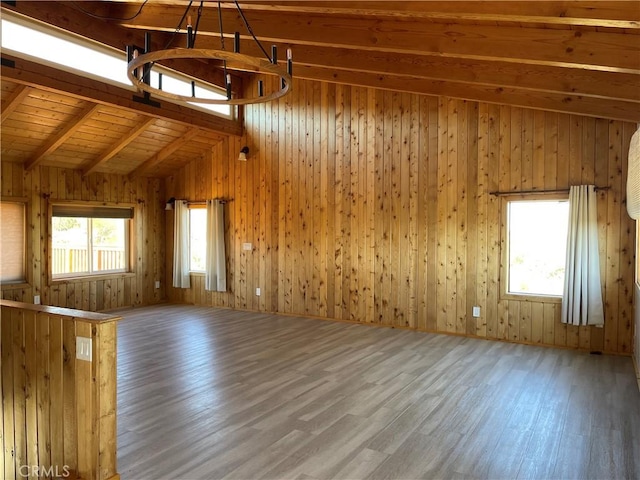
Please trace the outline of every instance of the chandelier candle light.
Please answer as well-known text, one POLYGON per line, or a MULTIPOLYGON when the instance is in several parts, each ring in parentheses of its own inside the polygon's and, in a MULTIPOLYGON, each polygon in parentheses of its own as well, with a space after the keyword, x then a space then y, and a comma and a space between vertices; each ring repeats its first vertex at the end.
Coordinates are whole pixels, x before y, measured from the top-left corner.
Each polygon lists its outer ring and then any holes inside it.
MULTIPOLYGON (((205 104, 244 105, 268 102, 282 97, 291 91, 293 62, 291 49, 287 49, 286 69, 278 64, 277 47, 273 45, 270 57, 253 32, 237 1, 234 1, 250 35, 265 55, 266 59, 240 54, 240 32, 234 32, 234 52, 226 51, 224 45, 224 33, 222 27, 222 16, 220 3, 218 7, 221 41, 221 49, 194 49, 202 8, 202 2, 199 10, 195 30, 192 24, 190 14, 187 18, 186 35, 186 48, 169 48, 155 51, 151 51, 150 33, 146 32, 144 52, 140 53, 139 48, 133 45, 127 46, 127 75, 133 85, 143 92, 147 101, 150 95, 176 101, 205 104), (195 96, 195 81, 192 81, 192 95, 188 96, 172 93, 162 89, 162 76, 159 75, 158 89, 150 85, 151 69, 155 63, 166 59, 214 59, 223 61, 226 95, 226 99, 199 98, 195 96), (231 76, 227 71, 227 62, 263 73, 280 76, 279 89, 265 95, 263 80, 258 81, 257 97, 232 97, 231 76)), ((190 7, 188 7, 177 28, 178 32, 190 7)))

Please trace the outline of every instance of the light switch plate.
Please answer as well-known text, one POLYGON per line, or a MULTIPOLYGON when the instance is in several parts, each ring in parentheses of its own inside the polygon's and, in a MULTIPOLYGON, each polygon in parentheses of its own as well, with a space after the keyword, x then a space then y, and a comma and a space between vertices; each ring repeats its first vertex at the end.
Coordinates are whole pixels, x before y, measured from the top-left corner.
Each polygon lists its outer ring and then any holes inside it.
POLYGON ((257 287, 256 290, 256 296, 260 296, 261 295, 261 291, 260 287, 257 287))
POLYGON ((476 318, 480 317, 480 307, 478 306, 474 306, 472 310, 472 315, 475 319, 476 318))
POLYGON ((160 288, 160 281, 155 281, 155 288, 158 289, 160 288))
POLYGON ((35 305, 39 305, 41 302, 41 300, 40 295, 35 295, 34 298, 34 303, 35 305))
POLYGON ((252 243, 243 243, 243 250, 247 251, 251 251, 252 249, 252 243))
POLYGON ((76 359, 83 360, 91 362, 92 360, 92 339, 85 337, 76 337, 76 359))

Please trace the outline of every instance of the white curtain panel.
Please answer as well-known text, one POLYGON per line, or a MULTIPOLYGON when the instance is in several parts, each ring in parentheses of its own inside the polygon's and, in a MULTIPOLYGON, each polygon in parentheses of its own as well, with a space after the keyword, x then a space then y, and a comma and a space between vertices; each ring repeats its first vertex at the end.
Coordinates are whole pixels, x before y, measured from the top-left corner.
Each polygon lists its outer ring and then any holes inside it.
POLYGON ((598 248, 597 205, 595 186, 591 185, 571 186, 570 192, 569 225, 567 241, 567 252, 561 322, 576 325, 604 325, 604 317, 601 285, 599 252, 598 248))
POLYGON ((226 266, 224 236, 224 206, 222 202, 218 200, 207 200, 207 241, 206 262, 205 289, 209 291, 217 291, 222 292, 226 291, 226 266))
POLYGON ((173 267, 173 287, 180 288, 190 288, 190 279, 189 270, 190 266, 189 249, 189 237, 190 233, 189 212, 187 202, 183 200, 176 200, 175 204, 174 219, 174 244, 173 267))
POLYGON ((640 124, 639 127, 633 135, 631 139, 630 144, 628 159, 627 188, 626 186, 627 198, 626 203, 629 216, 636 220, 640 220, 640 124))

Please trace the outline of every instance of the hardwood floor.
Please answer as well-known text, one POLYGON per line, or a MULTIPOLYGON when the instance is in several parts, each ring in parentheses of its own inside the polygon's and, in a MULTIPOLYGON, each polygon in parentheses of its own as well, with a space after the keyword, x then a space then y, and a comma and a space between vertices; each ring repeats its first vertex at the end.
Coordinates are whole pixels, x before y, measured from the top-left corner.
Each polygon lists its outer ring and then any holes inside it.
POLYGON ((538 479, 549 478, 640 479, 640 398, 631 359, 417 332, 193 306, 165 305, 126 311, 118 329, 118 469, 124 480, 169 479, 462 479, 473 478, 538 479))

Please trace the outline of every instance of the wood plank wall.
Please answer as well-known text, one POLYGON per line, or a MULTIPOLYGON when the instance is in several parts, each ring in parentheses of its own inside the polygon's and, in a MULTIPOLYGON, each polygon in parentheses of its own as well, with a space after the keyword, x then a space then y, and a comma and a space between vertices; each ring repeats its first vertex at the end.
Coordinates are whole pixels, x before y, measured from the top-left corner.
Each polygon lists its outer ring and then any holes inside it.
POLYGON ((2 411, 0 415, 1 444, 3 448, 0 469, 4 479, 76 477, 84 479, 106 480, 116 477, 116 327, 119 316, 97 321, 89 320, 84 313, 73 310, 31 306, 2 300, 0 332, 2 411), (76 336, 92 338, 92 362, 75 359, 76 336))
MULTIPOLYGON (((640 328, 640 279, 635 286, 635 343, 634 354, 636 374, 638 381, 638 386, 640 389, 640 334, 639 336, 640 328)), ((636 246, 636 255, 639 255, 640 248, 636 246)))
POLYGON ((636 235, 635 251, 636 259, 636 275, 635 279, 636 281, 634 290, 635 294, 634 311, 635 338, 634 343, 634 352, 635 368, 638 381, 638 386, 640 389, 640 221, 635 221, 636 235))
POLYGON ((25 173, 21 163, 1 162, 1 196, 6 197, 25 197, 27 201, 27 272, 29 283, 18 287, 3 286, 0 293, 2 298, 29 303, 33 303, 33 295, 40 295, 42 304, 93 311, 100 311, 128 306, 158 303, 165 298, 164 281, 165 256, 164 247, 164 208, 166 200, 163 180, 143 177, 132 181, 126 176, 98 173, 83 177, 80 171, 42 166, 25 173), (56 200, 125 203, 136 204, 131 246, 134 258, 132 275, 114 275, 91 281, 86 278, 77 280, 49 282, 48 272, 49 264, 48 240, 50 221, 48 214, 49 203, 56 200), (161 280, 161 289, 155 289, 155 280, 161 280))
MULTIPOLYGON (((195 277, 191 290, 168 289, 170 300, 254 310, 280 312, 498 339, 624 353, 632 352, 633 224, 624 211, 627 150, 634 124, 504 106, 297 80, 294 93, 277 102, 248 107, 245 114, 246 139, 221 142, 209 159, 197 159, 166 181, 167 196, 198 201, 213 196, 234 198, 227 206, 228 294, 205 293, 203 277, 195 277), (500 299, 500 199, 488 193, 497 190, 557 189, 583 183, 612 187, 599 195, 600 246, 606 321, 605 329, 561 325, 560 304, 500 299), (245 142, 251 148, 247 163, 237 161, 238 151, 245 142), (470 311, 475 304, 482 308, 481 318, 473 318, 470 311), (244 242, 252 242, 253 251, 241 250, 244 242), (255 288, 260 286, 262 295, 255 296, 255 288)), ((167 279, 170 283, 173 215, 167 212, 167 279)))

